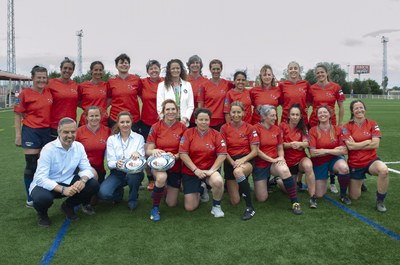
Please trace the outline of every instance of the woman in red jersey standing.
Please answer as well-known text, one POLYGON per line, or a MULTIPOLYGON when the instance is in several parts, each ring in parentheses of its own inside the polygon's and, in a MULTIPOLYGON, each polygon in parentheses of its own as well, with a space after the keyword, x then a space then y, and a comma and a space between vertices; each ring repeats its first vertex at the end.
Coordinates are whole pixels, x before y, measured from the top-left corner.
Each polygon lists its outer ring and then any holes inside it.
POLYGON ((176 206, 178 202, 178 197, 181 185, 181 164, 179 160, 179 146, 180 140, 183 134, 187 129, 185 125, 178 121, 178 107, 174 100, 168 99, 162 103, 163 120, 157 122, 152 126, 147 139, 146 156, 159 156, 164 153, 168 154, 176 160, 175 165, 170 169, 166 171, 160 171, 152 170, 155 178, 155 184, 152 196, 153 202, 153 207, 150 214, 150 219, 153 221, 159 221, 160 219, 159 207, 162 196, 164 195, 165 185, 168 185, 168 190, 166 198, 166 204, 170 207, 176 206))
POLYGON ((288 80, 279 83, 279 87, 282 93, 281 101, 282 107, 282 111, 281 122, 287 120, 289 108, 295 103, 300 104, 302 112, 303 117, 306 125, 308 126, 307 102, 308 98, 308 93, 310 86, 306 80, 302 80, 300 74, 300 65, 296 62, 293 61, 288 64, 287 70, 288 74, 288 80))
POLYGON ((242 119, 244 115, 244 108, 242 103, 238 101, 235 101, 231 103, 230 112, 231 122, 223 125, 221 128, 221 134, 227 146, 228 157, 224 162, 224 176, 227 183, 227 188, 231 204, 235 205, 239 204, 242 195, 246 204, 246 208, 244 213, 242 216, 242 220, 249 220, 254 216, 255 212, 252 202, 249 183, 247 178, 253 172, 253 160, 257 155, 259 140, 258 136, 252 125, 243 121, 242 119))
POLYGON ((341 127, 331 124, 331 109, 327 106, 322 105, 315 111, 318 119, 318 125, 311 128, 309 132, 310 137, 309 144, 309 148, 315 176, 316 180, 316 195, 318 199, 325 195, 327 187, 328 172, 332 172, 338 176, 340 187, 340 200, 343 204, 347 205, 351 204, 351 201, 347 195, 347 190, 350 178, 349 172, 349 168, 344 158, 347 153, 347 149, 343 141, 341 127))
MULTIPOLYGON (((277 108, 279 104, 279 101, 281 97, 281 92, 280 88, 276 85, 276 81, 271 66, 265 65, 261 68, 259 76, 260 82, 260 86, 253 87, 250 91, 250 96, 252 103, 254 109, 256 110, 259 105, 263 105, 268 104, 273 106, 277 108)), ((260 120, 260 116, 257 111, 253 111, 253 114, 251 124, 257 124, 260 120)))
POLYGON ((292 204, 292 210, 294 214, 299 215, 304 214, 298 201, 295 182, 294 178, 291 174, 285 160, 284 155, 282 132, 275 124, 277 118, 276 109, 273 105, 260 105, 257 110, 259 113, 262 121, 254 126, 260 140, 258 155, 255 160, 255 167, 253 171, 254 186, 256 197, 258 201, 264 201, 268 198, 267 183, 271 175, 278 176, 282 179, 284 186, 292 204))
POLYGON ((33 179, 34 174, 36 171, 39 154, 43 146, 51 141, 50 130, 50 125, 51 109, 53 100, 50 92, 46 87, 48 79, 47 69, 39 66, 33 67, 31 72, 33 84, 31 88, 24 88, 17 98, 14 106, 15 120, 15 145, 18 147, 22 147, 26 163, 24 173, 24 181, 27 195, 26 206, 29 207, 33 207, 33 202, 31 197, 29 194, 29 187, 33 179))
POLYGON ((212 75, 211 79, 207 80, 200 89, 198 100, 198 106, 201 107, 208 108, 212 113, 212 117, 210 123, 210 127, 218 131, 220 131, 221 126, 225 123, 224 108, 224 102, 227 92, 233 87, 232 83, 226 80, 221 78, 221 74, 223 67, 222 61, 215 59, 210 61, 209 68, 212 75))
POLYGON ((366 108, 365 104, 360 100, 355 100, 350 103, 351 118, 349 122, 344 125, 343 132, 343 137, 348 149, 348 161, 350 168, 350 175, 351 177, 349 190, 351 199, 358 199, 361 195, 361 188, 363 181, 366 177, 366 173, 377 177, 376 208, 379 212, 387 212, 384 202, 388 190, 389 180, 388 166, 381 161, 377 155, 377 149, 379 148, 381 133, 378 124, 374 121, 370 120, 365 116, 366 108))
POLYGON ((108 126, 107 103, 107 83, 102 80, 104 72, 104 66, 102 62, 98 61, 95 61, 90 64, 91 80, 85 81, 78 85, 78 105, 84 110, 80 118, 79 126, 84 126, 87 122, 86 116, 87 112, 86 109, 91 106, 98 106, 103 116, 101 118, 101 124, 108 126))
POLYGON ((75 68, 75 62, 66 57, 60 64, 61 78, 54 78, 49 81, 47 86, 51 93, 53 98, 53 101, 51 113, 51 135, 53 139, 57 138, 58 134, 57 130, 58 124, 61 118, 68 117, 76 120, 77 115, 76 115, 78 103, 78 85, 71 78, 75 68))
MULTIPOLYGON (((104 116, 101 109, 97 106, 88 106, 85 111, 86 124, 77 128, 76 141, 83 143, 89 162, 93 169, 94 177, 100 184, 104 181, 106 173, 104 166, 104 160, 108 137, 111 135, 111 130, 106 126, 100 123, 104 116)), ((94 214, 94 210, 93 207, 95 203, 95 200, 92 200, 91 204, 85 205, 83 206, 82 210, 89 215, 94 214)))
POLYGON ((306 181, 308 188, 310 208, 317 208, 317 203, 315 193, 315 177, 312 162, 307 156, 305 149, 308 148, 308 132, 301 113, 301 108, 299 104, 293 104, 290 108, 287 122, 282 122, 280 125, 283 135, 284 157, 292 175, 295 176, 302 175, 304 172, 306 176, 306 181))
MULTIPOLYGON (((200 92, 204 84, 207 80, 208 79, 202 76, 202 72, 203 64, 201 59, 198 55, 194 55, 189 58, 187 63, 186 64, 188 68, 189 73, 188 74, 186 80, 190 82, 192 87, 194 100, 194 109, 198 108, 199 98, 200 92)), ((190 121, 190 127, 192 127, 196 126, 195 124, 194 115, 192 115, 190 121)))
POLYGON ((237 71, 234 75, 234 83, 235 87, 227 92, 226 97, 224 103, 224 110, 226 123, 230 122, 230 118, 229 114, 230 108, 230 104, 234 101, 241 101, 245 109, 245 115, 242 120, 248 123, 251 123, 252 115, 252 104, 249 90, 247 90, 245 86, 247 81, 247 75, 245 71, 237 71))
POLYGON ((131 114, 132 118, 132 131, 137 132, 136 124, 140 119, 140 113, 138 97, 140 95, 142 88, 142 83, 139 77, 135 75, 129 73, 130 65, 131 61, 129 56, 125 54, 120 54, 115 60, 115 65, 119 73, 112 78, 108 80, 108 97, 111 100, 110 105, 111 105, 110 114, 108 121, 108 125, 111 129, 116 123, 117 117, 119 113, 123 111, 127 111, 131 114))

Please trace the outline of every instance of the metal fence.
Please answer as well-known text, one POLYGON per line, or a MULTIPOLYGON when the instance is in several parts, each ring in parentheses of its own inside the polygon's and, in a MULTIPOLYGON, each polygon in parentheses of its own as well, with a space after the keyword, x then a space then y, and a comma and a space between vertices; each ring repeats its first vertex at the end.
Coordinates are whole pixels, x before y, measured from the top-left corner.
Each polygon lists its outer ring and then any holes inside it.
POLYGON ((380 95, 362 94, 356 94, 350 95, 352 94, 347 94, 345 95, 347 99, 355 98, 362 99, 376 99, 393 100, 400 100, 400 95, 380 95))

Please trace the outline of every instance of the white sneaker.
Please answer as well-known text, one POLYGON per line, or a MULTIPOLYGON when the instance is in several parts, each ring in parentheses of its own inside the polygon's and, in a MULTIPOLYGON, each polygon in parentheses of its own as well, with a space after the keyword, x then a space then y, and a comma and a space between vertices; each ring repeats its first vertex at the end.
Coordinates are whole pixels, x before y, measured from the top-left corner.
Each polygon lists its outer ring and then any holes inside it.
POLYGON ((29 208, 33 208, 33 199, 32 201, 28 201, 27 199, 26 203, 26 207, 29 208))
POLYGON ((201 187, 205 188, 204 189, 203 193, 200 196, 201 203, 202 202, 207 202, 209 201, 209 197, 208 190, 206 184, 207 183, 202 182, 201 185, 201 187))
POLYGON ((336 194, 337 192, 338 194, 338 189, 337 189, 335 184, 330 184, 330 190, 331 192, 336 194))
POLYGON ((214 217, 219 218, 224 217, 224 212, 222 210, 220 205, 216 205, 218 206, 213 206, 211 212, 212 215, 214 215, 214 217))

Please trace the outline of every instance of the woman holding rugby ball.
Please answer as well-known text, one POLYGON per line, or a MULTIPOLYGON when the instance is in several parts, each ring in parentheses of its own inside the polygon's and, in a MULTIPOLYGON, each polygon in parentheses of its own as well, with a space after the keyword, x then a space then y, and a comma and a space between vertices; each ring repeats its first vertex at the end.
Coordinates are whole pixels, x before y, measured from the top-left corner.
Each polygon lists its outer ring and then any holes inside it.
MULTIPOLYGON (((159 157, 163 154, 167 154, 175 160, 179 160, 179 145, 181 137, 187 128, 184 124, 178 121, 178 107, 175 101, 171 99, 167 99, 162 104, 162 108, 163 120, 159 121, 152 126, 147 139, 146 155, 149 156, 159 157)), ((153 207, 150 214, 150 219, 153 221, 159 221, 160 219, 159 207, 162 196, 163 196, 166 183, 168 186, 168 190, 166 198, 166 204, 171 207, 176 206, 178 201, 179 190, 181 185, 181 163, 176 163, 173 167, 167 170, 160 170, 152 169, 153 176, 155 177, 155 182, 152 199, 153 199, 153 207)))

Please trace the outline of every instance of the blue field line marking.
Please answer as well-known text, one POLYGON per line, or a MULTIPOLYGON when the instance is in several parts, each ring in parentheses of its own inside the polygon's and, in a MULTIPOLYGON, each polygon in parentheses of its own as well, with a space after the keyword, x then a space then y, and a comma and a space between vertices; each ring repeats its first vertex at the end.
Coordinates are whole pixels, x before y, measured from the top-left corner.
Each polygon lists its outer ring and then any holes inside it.
POLYGON ((49 265, 54 255, 61 243, 71 223, 71 219, 70 221, 67 217, 59 230, 57 235, 52 245, 47 253, 46 253, 41 262, 40 265, 49 265))
POLYGON ((352 216, 357 218, 372 226, 382 232, 399 241, 400 241, 400 235, 397 234, 385 228, 369 219, 350 209, 344 206, 340 203, 329 197, 325 196, 324 195, 324 199, 330 202, 336 206, 337 207, 352 215, 352 216))

